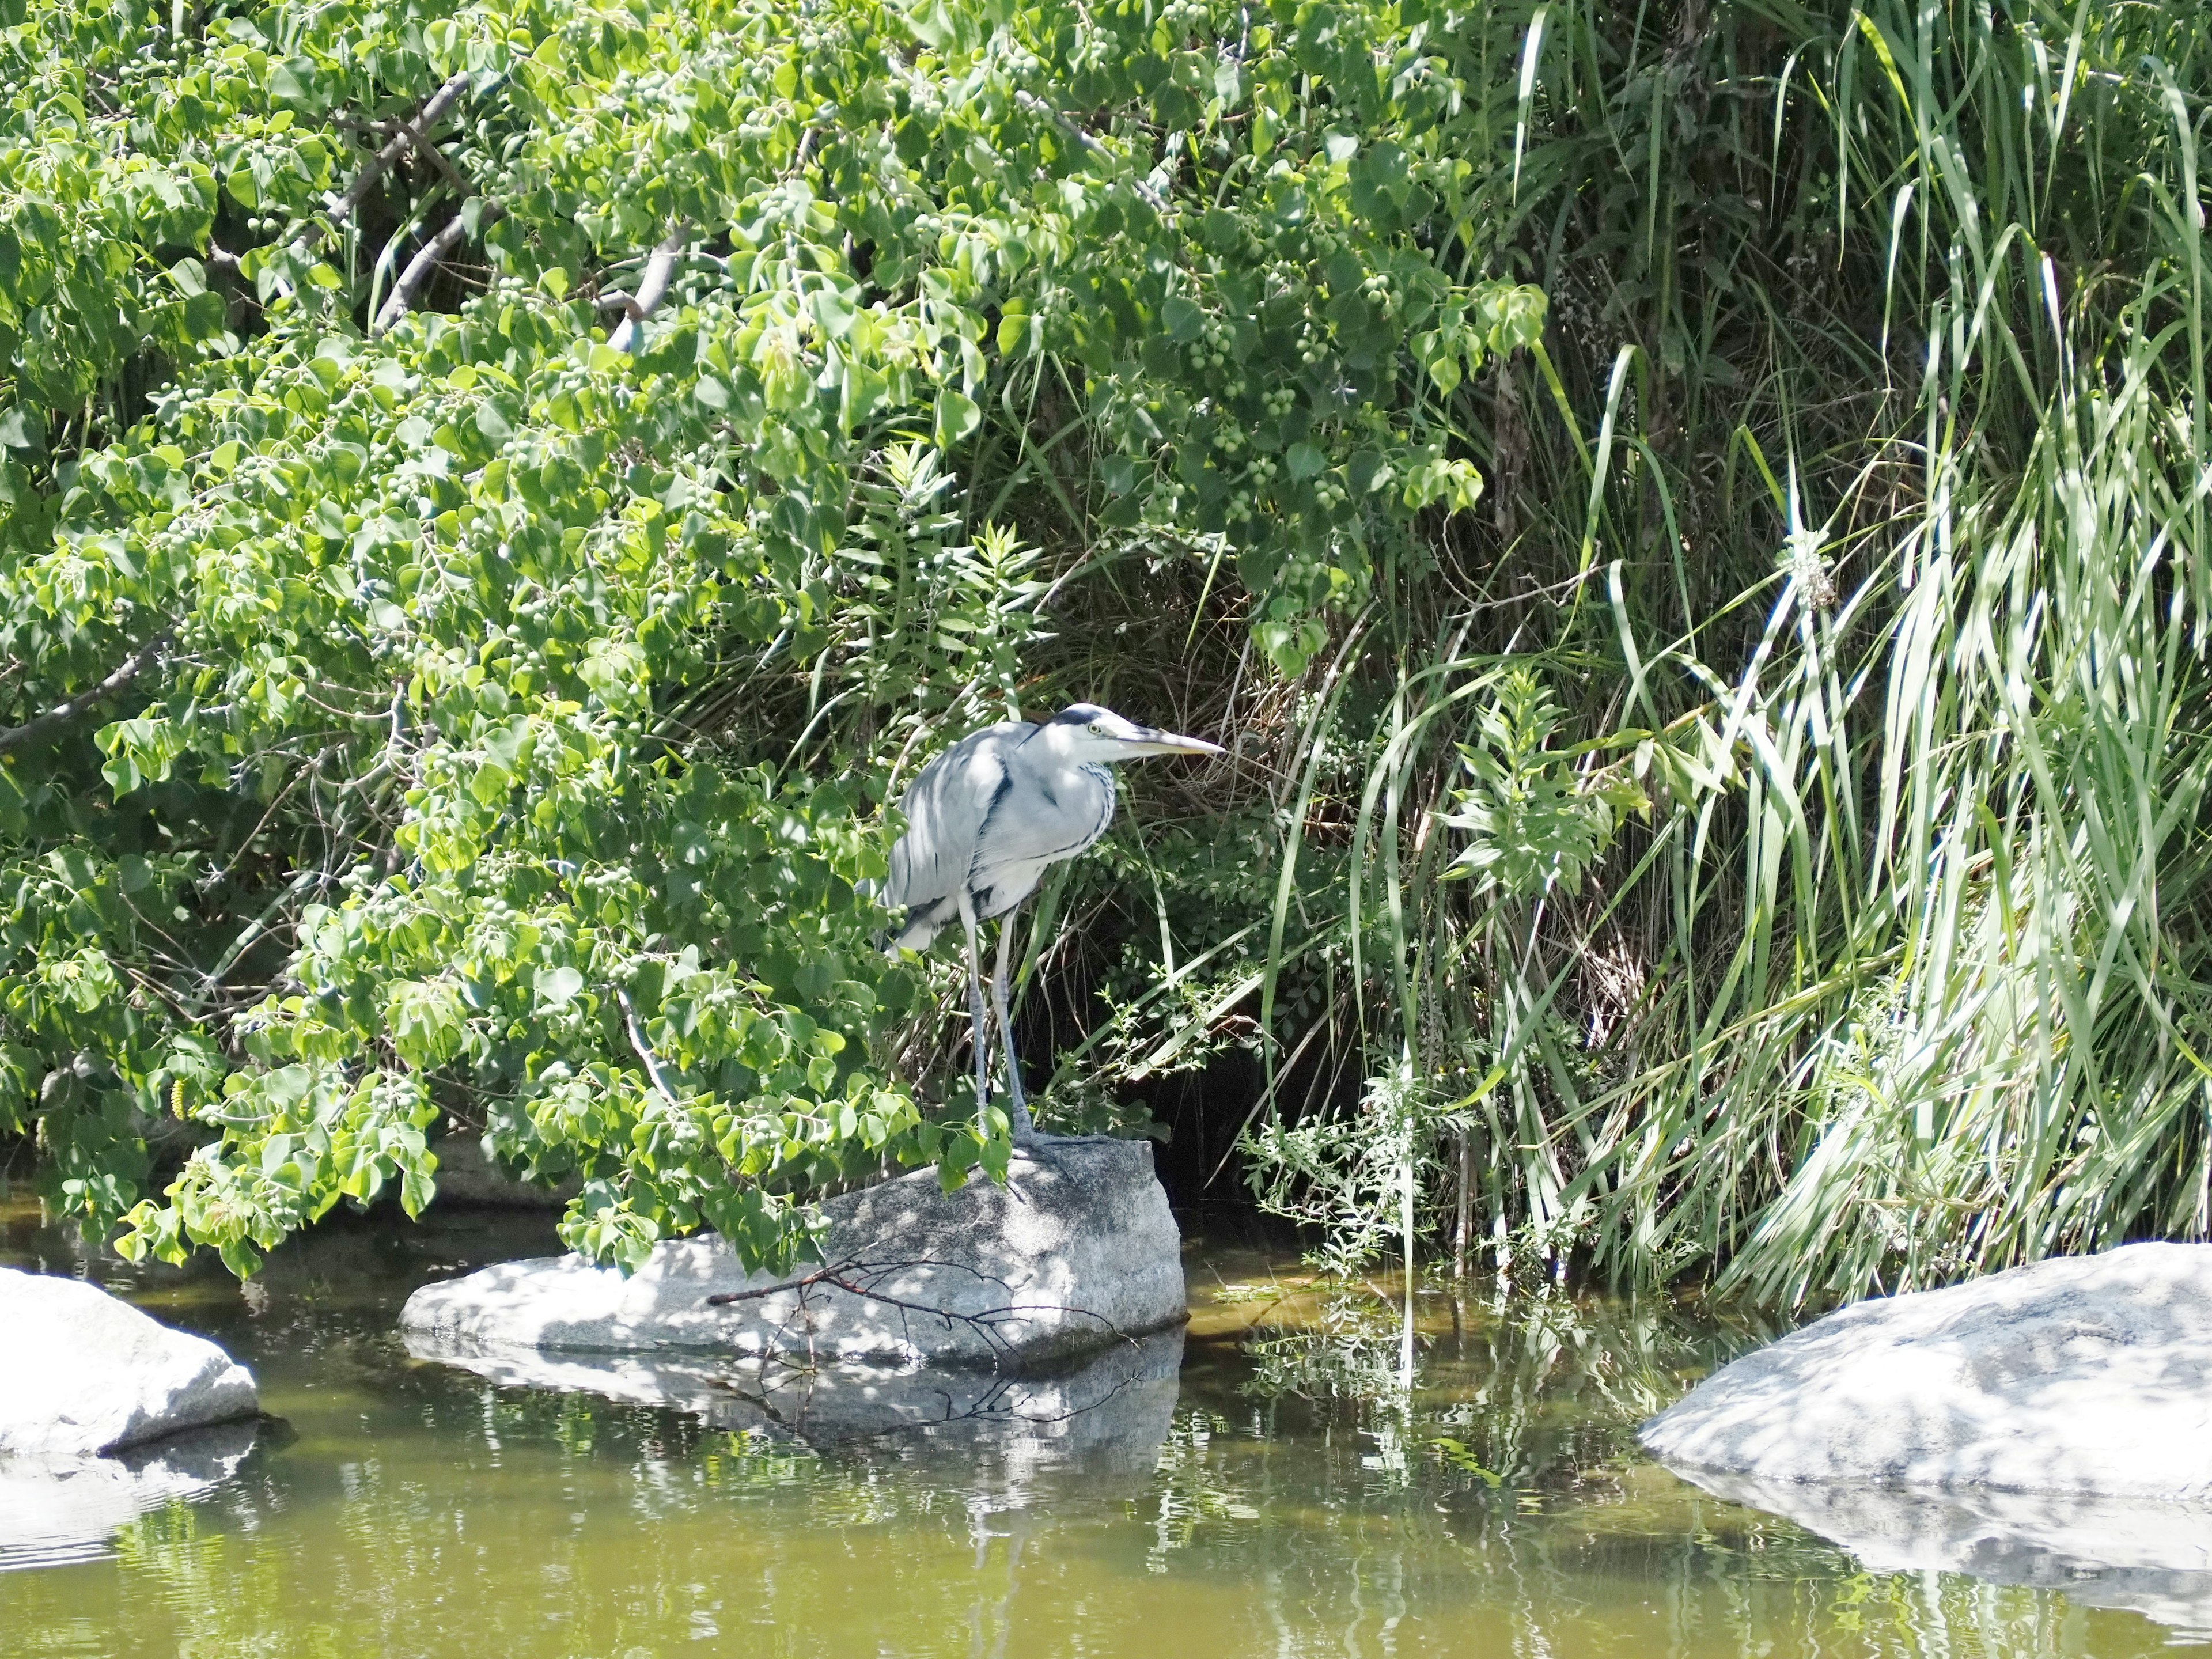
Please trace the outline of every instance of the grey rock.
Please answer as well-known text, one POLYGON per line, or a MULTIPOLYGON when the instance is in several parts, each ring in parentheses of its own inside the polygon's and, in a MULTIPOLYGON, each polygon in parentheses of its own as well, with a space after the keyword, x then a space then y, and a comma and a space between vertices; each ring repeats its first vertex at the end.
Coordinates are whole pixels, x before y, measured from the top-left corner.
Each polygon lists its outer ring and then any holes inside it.
POLYGON ((0 1369, 0 1458, 60 1462, 93 1457, 194 1428, 254 1415, 259 1407, 253 1376, 210 1341, 164 1326, 105 1291, 80 1280, 0 1269, 0 1332, 5 1332, 11 1358, 0 1369))
POLYGON ((103 1558, 114 1533, 137 1516, 174 1500, 196 1496, 231 1476, 254 1444, 258 1425, 251 1420, 195 1430, 115 1455, 58 1463, 0 1458, 0 1571, 58 1565, 103 1558))
POLYGON ((510 1176, 488 1155, 479 1137, 458 1133, 437 1142, 434 1150, 439 1164, 434 1176, 437 1202, 475 1207, 561 1211, 581 1188, 580 1178, 573 1176, 552 1187, 543 1187, 510 1176))
POLYGON ((1720 1498, 1778 1514, 1850 1551, 1869 1570, 1879 1572, 1954 1571, 1999 1583, 2058 1590, 2077 1604, 2135 1611, 2195 1639, 2212 1639, 2212 1508, 2148 1500, 1985 1490, 1929 1491, 1844 1482, 1768 1481, 1740 1475, 1692 1472, 1687 1478, 1720 1498))
POLYGON ((947 1194, 927 1170, 828 1201, 823 1262, 866 1295, 823 1283, 793 1287, 791 1276, 746 1275, 732 1248, 715 1237, 663 1243, 631 1279, 572 1255, 506 1263, 417 1290, 402 1310, 402 1329, 482 1356, 506 1349, 573 1352, 782 1356, 904 1366, 924 1361, 1010 1371, 1053 1365, 1183 1321, 1186 1309, 1179 1233, 1153 1171, 1150 1143, 1097 1138, 1042 1138, 1017 1152, 1005 1188, 977 1176, 947 1194), (708 1305, 710 1295, 766 1292, 726 1306, 708 1305))
POLYGON ((811 1367, 776 1355, 555 1353, 494 1348, 411 1331, 404 1335, 410 1356, 465 1368, 501 1386, 591 1393, 626 1403, 682 1410, 720 1431, 762 1432, 822 1449, 889 1437, 1022 1450, 1030 1458, 1080 1456, 1093 1468, 1103 1462, 1149 1474, 1172 1420, 1184 1339, 1180 1326, 1115 1344, 1068 1370, 1050 1375, 1010 1377, 982 1370, 844 1363, 811 1367))
POLYGON ((1858 1303, 1723 1368, 1639 1431, 1644 1445, 1678 1471, 1746 1475, 1767 1483, 1842 1481, 1946 1490, 1976 1488, 2157 1502, 2212 1501, 2212 1246, 2150 1243, 2040 1263, 1950 1288, 1858 1303))

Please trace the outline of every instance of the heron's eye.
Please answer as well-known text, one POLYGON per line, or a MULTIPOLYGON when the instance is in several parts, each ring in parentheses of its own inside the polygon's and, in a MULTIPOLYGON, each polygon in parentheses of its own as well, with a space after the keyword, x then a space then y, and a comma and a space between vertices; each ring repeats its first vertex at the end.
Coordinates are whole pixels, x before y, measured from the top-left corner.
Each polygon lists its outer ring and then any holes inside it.
POLYGON ((1105 729, 1102 722, 1094 721, 1089 725, 1087 729, 1091 734, 1102 736, 1106 735, 1105 729))

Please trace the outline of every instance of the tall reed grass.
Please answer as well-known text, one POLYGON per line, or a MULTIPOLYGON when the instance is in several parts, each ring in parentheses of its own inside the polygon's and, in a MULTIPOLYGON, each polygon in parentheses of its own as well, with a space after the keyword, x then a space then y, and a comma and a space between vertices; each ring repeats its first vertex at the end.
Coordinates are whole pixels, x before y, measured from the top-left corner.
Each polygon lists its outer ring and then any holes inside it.
MULTIPOLYGON (((1268 715, 1277 772, 1260 805, 1280 838, 1248 972, 1182 1006, 1155 1053, 1170 1058, 1257 1000, 1272 1088, 1248 1141, 1267 1200, 1363 1255, 1399 1231, 1407 1176, 1425 1249, 1591 1265, 1627 1280, 1717 1272, 1723 1287, 1779 1304, 1911 1286, 2146 1234, 2202 1237, 2212 1224, 2208 641, 2205 184, 2212 20, 2195 3, 1684 3, 1481 7, 1495 145, 1485 191, 1518 276, 1553 296, 1547 348, 1458 394, 1454 413, 1492 477, 1488 521, 1402 551, 1369 607, 1268 715), (1607 816, 1601 858, 1523 815, 1509 833, 1468 808, 1522 787, 1570 802, 1637 785, 1652 810, 1607 816), (1508 668, 1533 676, 1565 706, 1510 780, 1480 782, 1508 668), (1552 860, 1531 884, 1460 879, 1486 837, 1552 860)), ((1235 692, 1192 719, 1234 725, 1262 711, 1235 692)))

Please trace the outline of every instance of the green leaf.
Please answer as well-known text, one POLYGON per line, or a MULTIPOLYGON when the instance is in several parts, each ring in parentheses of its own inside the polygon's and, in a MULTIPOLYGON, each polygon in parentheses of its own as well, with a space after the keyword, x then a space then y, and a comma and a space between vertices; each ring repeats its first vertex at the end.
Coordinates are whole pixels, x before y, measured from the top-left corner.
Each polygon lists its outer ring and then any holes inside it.
POLYGON ((540 1007, 556 1010, 564 1007, 578 995, 585 983, 583 975, 573 966, 562 965, 549 969, 542 968, 535 973, 533 983, 540 1007))
POLYGON ((981 422, 981 410, 975 402, 960 392, 947 386, 939 389, 935 401, 933 440, 939 448, 951 448, 976 430, 981 422))
POLYGON ((222 296, 216 292, 204 290, 190 295, 183 304, 183 320, 186 335, 191 339, 204 341, 216 338, 226 331, 227 307, 222 296))
POLYGON ((495 447, 506 445, 514 437, 514 430, 508 414, 497 399, 487 398, 477 403, 473 412, 473 422, 479 433, 495 447))
POLYGON ((394 1047, 409 1064, 422 1070, 440 1066, 459 1052, 464 1031, 464 1009, 458 986, 441 979, 431 981, 402 981, 393 985, 385 997, 385 1018, 394 1047))

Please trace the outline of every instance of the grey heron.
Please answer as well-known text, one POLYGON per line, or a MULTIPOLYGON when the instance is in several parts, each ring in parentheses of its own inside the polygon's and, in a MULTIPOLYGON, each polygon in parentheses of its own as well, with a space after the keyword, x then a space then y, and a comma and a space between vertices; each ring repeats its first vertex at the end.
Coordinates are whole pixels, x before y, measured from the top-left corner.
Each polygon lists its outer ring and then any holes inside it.
POLYGON ((1115 812, 1115 788, 1110 764, 1152 754, 1217 755, 1223 751, 1213 744, 1140 726, 1094 703, 1076 703, 1043 723, 1007 720, 969 734, 938 756, 917 775, 902 799, 907 830, 890 852, 889 877, 878 896, 883 903, 905 912, 889 951, 926 951, 938 933, 957 918, 967 936, 970 1012, 979 1119, 988 1108, 988 1058, 981 965, 980 925, 1002 916, 990 996, 1007 1065, 1010 1127, 1017 1140, 1033 1134, 1015 1055, 1007 1004, 1008 943, 1012 913, 1051 865, 1076 856, 1103 836, 1115 812))

